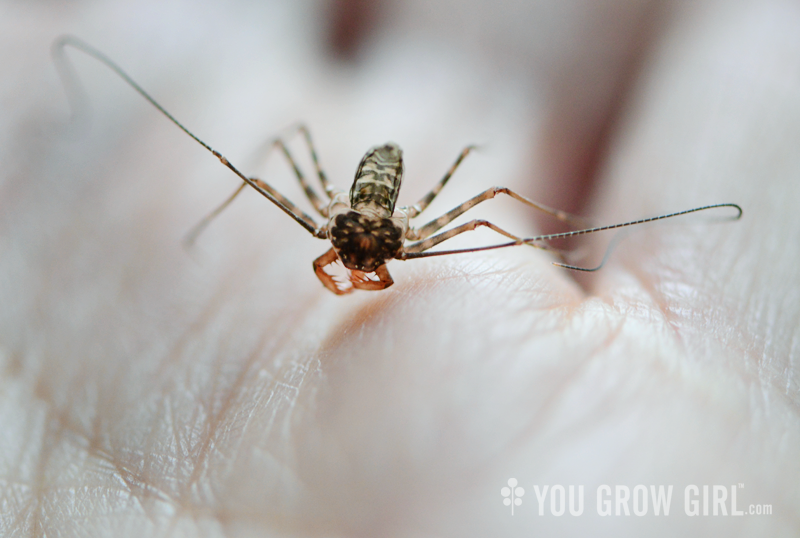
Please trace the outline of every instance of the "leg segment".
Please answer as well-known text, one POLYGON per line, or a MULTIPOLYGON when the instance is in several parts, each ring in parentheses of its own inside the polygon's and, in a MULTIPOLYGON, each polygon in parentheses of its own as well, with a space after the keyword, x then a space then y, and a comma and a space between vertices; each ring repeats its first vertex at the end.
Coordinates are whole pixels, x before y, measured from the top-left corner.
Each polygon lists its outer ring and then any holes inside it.
POLYGON ((298 132, 302 133, 317 173, 319 180, 325 192, 330 199, 339 190, 329 182, 326 175, 320 165, 315 147, 312 140, 309 130, 305 124, 299 124, 296 128, 298 132))
POLYGON ((557 219, 579 227, 585 227, 585 220, 565 212, 544 206, 526 198, 505 187, 492 187, 467 201, 438 218, 417 229, 411 228, 407 234, 407 238, 411 240, 418 240, 426 238, 481 202, 494 198, 498 193, 503 193, 529 206, 551 215, 557 219))
MULTIPOLYGON (((276 190, 260 179, 254 178, 249 178, 253 186, 262 193, 267 192, 285 206, 290 214, 313 234, 318 237, 325 238, 322 229, 318 228, 316 223, 313 218, 301 210, 295 205, 276 190)), ((207 215, 187 233, 184 239, 184 243, 187 247, 191 247, 197 238, 211 222, 215 218, 248 186, 248 182, 243 182, 223 203, 207 215)))
POLYGON ((467 146, 461 153, 442 179, 434 186, 434 188, 419 201, 408 209, 408 214, 409 218, 414 218, 424 211, 442 189, 454 173, 455 171, 464 159, 476 146, 467 146))
MULTIPOLYGON (((488 221, 480 219, 476 219, 426 239, 403 248, 402 254, 397 258, 404 259, 403 254, 423 252, 455 236, 468 231, 472 231, 480 227, 487 227, 504 236, 514 241, 503 246, 521 245, 524 244, 545 250, 555 250, 546 245, 536 243, 528 242, 523 238, 518 237, 504 230, 488 221)), ((468 252, 472 249, 463 249, 464 252, 468 252)), ((479 247, 474 250, 483 250, 479 247)))
POLYGON ((268 142, 267 152, 275 148, 280 148, 292 167, 298 180, 307 196, 319 213, 323 216, 327 217, 327 206, 325 202, 320 201, 316 194, 307 183, 295 160, 290 153, 286 145, 286 140, 299 133, 302 134, 308 149, 319 180, 329 200, 338 191, 328 180, 326 175, 322 169, 309 130, 305 124, 300 123, 288 128, 283 134, 268 142))
POLYGON ((305 194, 316 210, 322 217, 327 217, 327 203, 323 202, 307 182, 302 172, 282 139, 278 138, 273 143, 274 146, 280 148, 293 169, 298 181, 303 189, 305 194))
MULTIPOLYGON (((273 148, 280 147, 293 169, 304 192, 314 207, 322 216, 327 217, 327 206, 307 183, 301 171, 286 146, 282 137, 278 137, 268 143, 267 153, 273 148)), ((216 217, 243 191, 247 183, 243 182, 232 195, 227 198, 223 203, 207 215, 196 225, 190 231, 185 237, 184 242, 187 246, 193 245, 196 239, 210 223, 216 217)), ((301 124, 292 128, 292 130, 304 133, 306 141, 309 145, 313 160, 323 185, 328 184, 321 169, 306 126, 301 124)), ((259 180, 253 180, 259 182, 263 189, 267 184, 259 180)), ((267 186, 266 190, 272 190, 273 195, 278 193, 267 186)), ((290 202, 287 204, 296 209, 294 205, 290 202)), ((287 202, 283 196, 277 195, 287 202)), ((289 136, 294 133, 290 133, 283 136, 289 136)))
POLYGON ((313 226, 315 231, 313 232, 316 237, 323 239, 327 239, 324 228, 326 227, 319 228, 313 218, 300 209, 267 183, 257 178, 250 178, 250 180, 257 188, 257 190, 262 190, 267 192, 277 199, 295 215, 313 226))
MULTIPOLYGON (((267 142, 267 153, 274 148, 280 148, 292 167, 299 182, 309 200, 320 215, 327 218, 327 203, 321 200, 313 189, 309 186, 297 164, 285 145, 284 138, 288 138, 298 132, 302 133, 307 144, 320 181, 328 197, 336 190, 328 181, 320 165, 308 128, 303 124, 299 124, 290 128, 287 133, 267 142)), ((194 226, 186 236, 183 243, 188 246, 193 245, 196 239, 210 223, 216 217, 241 193, 247 183, 243 182, 231 196, 194 226)), ((267 184, 262 182, 262 187, 267 184)))

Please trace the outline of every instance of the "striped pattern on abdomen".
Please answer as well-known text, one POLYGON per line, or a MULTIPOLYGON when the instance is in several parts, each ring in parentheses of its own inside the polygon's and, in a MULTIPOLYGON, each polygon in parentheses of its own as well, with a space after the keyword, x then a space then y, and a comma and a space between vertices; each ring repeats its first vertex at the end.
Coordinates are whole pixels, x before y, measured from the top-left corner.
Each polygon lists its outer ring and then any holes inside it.
POLYGON ((395 144, 390 143, 375 147, 366 153, 359 165, 356 176, 350 191, 350 199, 352 210, 373 212, 377 216, 387 218, 391 216, 394 210, 402 180, 403 170, 402 150, 395 144))

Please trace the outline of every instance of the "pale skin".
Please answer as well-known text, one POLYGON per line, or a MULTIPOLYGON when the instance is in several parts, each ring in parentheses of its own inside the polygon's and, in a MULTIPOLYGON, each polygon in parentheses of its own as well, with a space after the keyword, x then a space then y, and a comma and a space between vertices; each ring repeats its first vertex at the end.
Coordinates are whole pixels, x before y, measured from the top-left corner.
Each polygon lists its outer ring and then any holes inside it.
MULTIPOLYGON (((800 8, 777 0, 687 8, 649 31, 658 36, 614 118, 613 133, 590 182, 576 164, 597 144, 591 126, 621 86, 596 81, 599 72, 624 79, 615 58, 630 52, 614 41, 576 36, 576 54, 600 54, 607 70, 561 58, 555 77, 577 93, 553 92, 552 114, 575 109, 560 100, 590 103, 586 122, 546 120, 536 163, 526 150, 520 169, 547 168, 560 185, 592 184, 591 195, 550 194, 543 202, 608 223, 715 202, 739 202, 745 217, 734 224, 691 218, 690 224, 654 227, 626 237, 602 271, 579 280, 552 265, 552 254, 527 248, 389 263, 394 286, 337 297, 321 286, 310 263, 329 248, 256 193, 241 196, 199 237, 194 251, 181 248, 183 235, 239 184, 219 162, 155 114, 143 103, 115 126, 99 117, 93 132, 77 142, 61 142, 36 128, 53 120, 35 112, 39 96, 63 113, 54 74, 43 90, 25 80, 3 86, 5 101, 28 113, 5 120, 0 207, 0 536, 218 536, 794 536, 800 527, 800 372, 800 270, 797 205, 800 200, 800 8), (670 516, 597 516, 595 491, 600 486, 674 485, 670 516), (689 484, 736 486, 739 511, 751 504, 772 504, 773 516, 686 517, 683 490, 689 484), (552 516, 547 496, 541 518, 534 485, 585 485, 583 516, 552 516), (499 492, 512 476, 527 490, 512 519, 499 492), (203 184, 224 183, 213 194, 203 184)), ((451 164, 461 147, 446 147, 426 166, 423 193, 451 164)), ((540 178, 487 178, 472 195, 497 183, 531 195, 540 178)), ((323 165, 345 144, 314 133, 323 165)), ((49 40, 64 29, 26 40, 24 50, 40 48, 43 73, 49 40)), ((499 197, 484 203, 518 210, 515 200, 499 197)), ((222 135, 210 142, 232 158, 222 135)), ((342 189, 353 178, 331 177, 342 189)))

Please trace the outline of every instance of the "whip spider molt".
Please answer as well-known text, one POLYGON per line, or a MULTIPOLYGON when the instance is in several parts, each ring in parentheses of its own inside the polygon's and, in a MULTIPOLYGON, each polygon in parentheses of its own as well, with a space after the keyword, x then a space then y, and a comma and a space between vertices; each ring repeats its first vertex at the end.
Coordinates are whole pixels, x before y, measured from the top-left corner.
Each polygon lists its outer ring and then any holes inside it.
MULTIPOLYGON (((52 51, 55 62, 69 95, 70 86, 76 86, 74 74, 64 55, 64 47, 71 46, 94 58, 112 70, 177 126, 212 154, 243 181, 237 190, 222 204, 202 220, 187 236, 187 242, 191 244, 208 223, 226 207, 245 187, 250 186, 279 207, 314 237, 330 241, 332 247, 313 262, 314 272, 327 289, 340 296, 355 290, 382 290, 394 284, 385 264, 392 259, 405 260, 526 245, 551 251, 561 256, 560 251, 549 245, 548 241, 641 224, 715 208, 730 207, 738 211, 733 220, 741 217, 742 209, 734 203, 720 203, 607 226, 589 227, 581 218, 534 202, 505 187, 489 188, 437 218, 417 227, 411 226, 410 221, 419 216, 439 193, 474 146, 465 148, 439 182, 416 205, 396 207, 404 169, 402 151, 396 144, 388 143, 370 149, 362 159, 349 192, 343 191, 330 183, 321 167, 308 129, 303 125, 295 126, 292 134, 302 134, 325 196, 321 198, 307 181, 287 147, 286 136, 276 138, 270 147, 280 149, 292 167, 299 182, 315 210, 325 221, 322 225, 261 179, 244 175, 220 153, 197 137, 172 116, 115 63, 102 53, 76 37, 62 36, 53 42, 52 51), (577 228, 573 231, 521 238, 486 220, 476 219, 444 231, 440 231, 455 219, 482 202, 493 198, 499 194, 503 194, 577 228), (435 246, 455 236, 480 227, 486 227, 507 238, 508 242, 487 246, 449 250, 429 251, 435 246), (347 270, 346 277, 338 277, 327 270, 339 261, 347 270)), ((597 271, 601 266, 585 268, 554 261, 557 266, 580 271, 597 271)))

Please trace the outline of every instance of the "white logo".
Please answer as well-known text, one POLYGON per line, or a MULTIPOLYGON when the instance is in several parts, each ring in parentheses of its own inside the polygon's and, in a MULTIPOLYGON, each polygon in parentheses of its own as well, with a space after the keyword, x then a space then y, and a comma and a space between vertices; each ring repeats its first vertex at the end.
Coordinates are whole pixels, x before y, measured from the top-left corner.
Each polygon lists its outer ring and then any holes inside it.
POLYGON ((517 487, 518 481, 514 478, 510 478, 507 483, 509 487, 503 487, 500 492, 503 497, 503 504, 506 506, 511 506, 511 514, 514 515, 514 506, 519 506, 523 503, 521 497, 524 496, 525 490, 521 487, 517 487))

